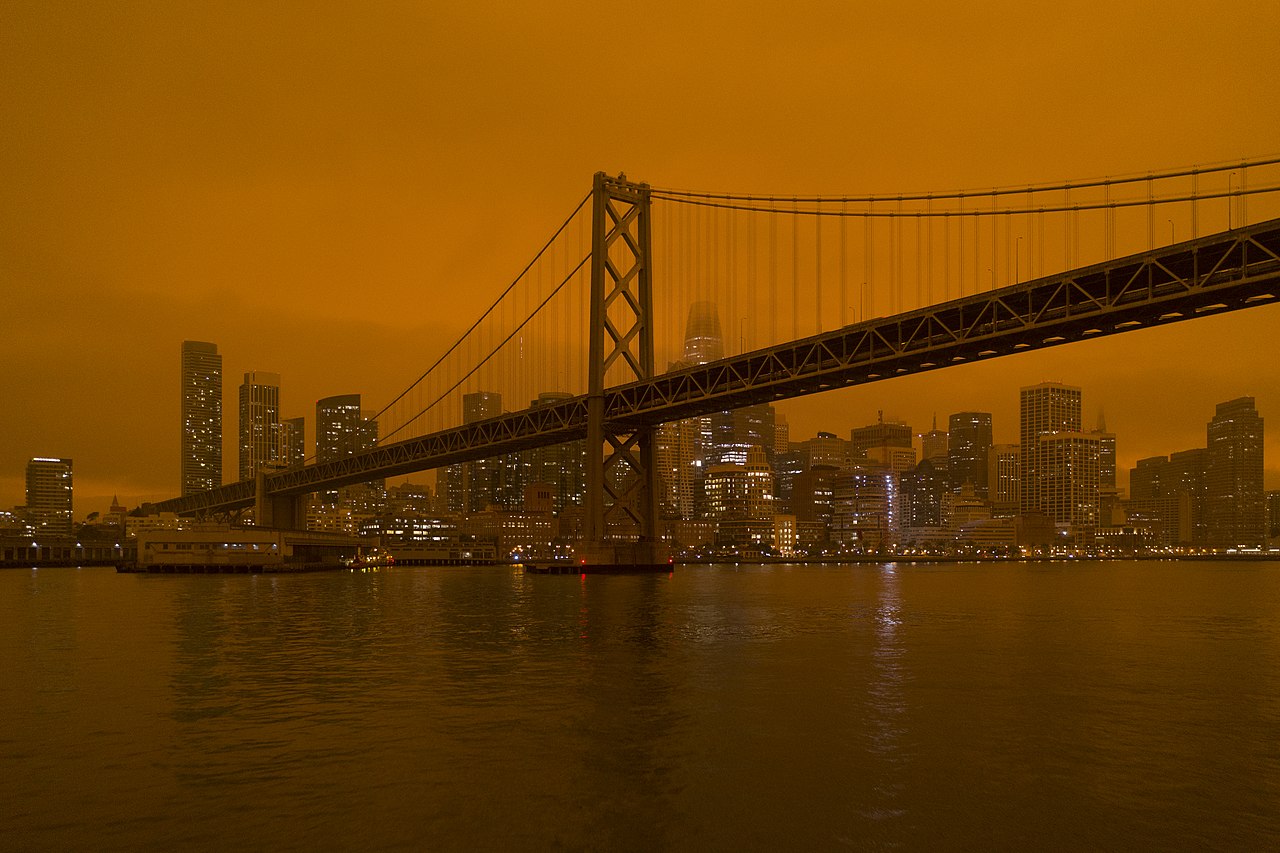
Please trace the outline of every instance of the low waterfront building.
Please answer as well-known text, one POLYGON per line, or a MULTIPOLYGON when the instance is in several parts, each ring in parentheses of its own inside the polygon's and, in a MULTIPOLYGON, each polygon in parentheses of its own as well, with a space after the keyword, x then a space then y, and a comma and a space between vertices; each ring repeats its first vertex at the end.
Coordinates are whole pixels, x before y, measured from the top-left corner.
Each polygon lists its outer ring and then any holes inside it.
POLYGON ((359 549, 369 543, 356 537, 308 531, 296 531, 255 527, 223 529, 147 530, 137 536, 136 570, 148 572, 286 571, 320 568, 339 568, 357 555, 359 549))

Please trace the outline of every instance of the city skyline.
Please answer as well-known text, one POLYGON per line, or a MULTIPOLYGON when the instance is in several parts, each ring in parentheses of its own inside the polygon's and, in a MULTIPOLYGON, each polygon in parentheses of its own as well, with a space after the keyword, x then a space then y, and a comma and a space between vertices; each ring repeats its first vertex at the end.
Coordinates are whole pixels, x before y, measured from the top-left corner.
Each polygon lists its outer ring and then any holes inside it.
MULTIPOLYGON (((24 460, 38 456, 74 458, 85 509, 105 509, 115 493, 130 502, 175 496, 172 349, 182 339, 218 342, 226 378, 261 369, 279 373, 288 387, 281 419, 308 415, 313 402, 336 393, 359 392, 372 407, 392 398, 477 316, 603 168, 663 186, 793 192, 942 190, 1111 175, 1275 153, 1280 117, 1256 107, 1268 97, 1268 33, 1280 26, 1280 10, 1240 4, 1240 14, 1151 16, 1105 4, 1048 13, 1036 27, 1003 14, 964 13, 947 4, 910 13, 818 4, 782 21, 753 8, 732 17, 660 2, 628 18, 636 36, 649 45, 629 95, 647 133, 626 137, 595 111, 613 90, 575 46, 594 32, 583 21, 547 31, 559 61, 526 37, 547 27, 534 10, 508 9, 500 20, 445 3, 418 20, 389 9, 367 10, 355 20, 317 20, 307 39, 294 39, 297 11, 286 6, 264 12, 252 44, 233 13, 30 8, 0 34, 0 67, 17 85, 6 88, 0 244, 0 360, 14 405, 0 411, 0 506, 22 502, 24 460), (743 48, 775 37, 816 45, 804 63, 759 63, 743 48), (1150 133, 1189 99, 1216 103, 1218 121, 1190 125, 1175 135, 1150 133), (1162 46, 1189 41, 1236 58, 1206 69, 1175 61, 1162 46), (1121 72, 1107 60, 1119 44, 1151 57, 1121 72), (716 103, 689 96, 682 80, 718 80, 716 103), (352 30, 387 48, 357 59, 346 45, 352 30), (1061 144, 1063 126, 1072 122, 1105 130, 1061 144)), ((1118 468, 1195 441, 1201 414, 1224 400, 1253 395, 1262 413, 1280 410, 1280 373, 1271 346, 1280 307, 1272 306, 790 402, 781 407, 797 437, 844 426, 827 422, 835 410, 850 424, 871 422, 879 409, 922 428, 936 412, 991 411, 998 441, 1012 441, 1010 388, 1058 380, 1089 388, 1121 440, 1118 468)), ((1185 218, 1156 214, 1161 239, 1190 236, 1185 218)), ((1266 485, 1280 487, 1280 436, 1270 436, 1266 485)), ((743 337, 741 317, 725 315, 728 342, 743 337)), ((223 468, 237 457, 228 439, 223 468)))

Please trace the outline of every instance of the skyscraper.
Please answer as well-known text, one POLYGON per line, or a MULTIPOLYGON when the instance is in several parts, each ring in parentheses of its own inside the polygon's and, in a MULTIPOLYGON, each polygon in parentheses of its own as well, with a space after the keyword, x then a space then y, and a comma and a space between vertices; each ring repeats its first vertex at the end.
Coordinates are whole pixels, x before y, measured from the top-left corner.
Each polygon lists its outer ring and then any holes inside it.
POLYGON ((1207 426, 1207 449, 1205 523, 1209 543, 1219 547, 1257 546, 1265 543, 1265 517, 1263 475, 1263 420, 1256 411, 1253 397, 1242 397, 1217 405, 1215 414, 1207 426))
POLYGON ((958 494, 966 483, 972 485, 977 496, 986 499, 989 493, 988 474, 988 460, 992 444, 992 415, 986 412, 959 412, 951 415, 949 419, 948 459, 950 479, 953 491, 958 494))
POLYGON ((867 456, 874 448, 893 448, 914 450, 912 430, 908 425, 899 421, 884 421, 882 413, 877 423, 852 429, 850 434, 851 450, 851 457, 856 458, 867 456))
MULTIPOLYGON (((713 416, 701 416, 682 421, 665 423, 658 427, 655 444, 656 459, 659 470, 659 510, 667 518, 692 519, 703 503, 703 479, 713 444, 713 416)), ((691 305, 687 319, 682 358, 670 365, 670 370, 678 370, 724 357, 723 334, 715 302, 699 301, 691 305)), ((776 437, 769 436, 767 446, 772 448, 776 437)), ((732 418, 731 413, 722 413, 723 418, 732 418)))
POLYGON ((377 421, 366 417, 361 407, 361 397, 358 393, 323 398, 316 403, 316 434, 315 438, 316 460, 320 462, 335 461, 377 447, 377 421))
POLYGON ((683 360, 688 365, 702 364, 724 358, 724 342, 722 329, 716 304, 709 301, 692 302, 687 320, 683 360))
POLYGON ((775 429, 775 413, 772 404, 759 404, 729 411, 717 412, 707 416, 710 432, 710 443, 705 450, 703 463, 707 466, 725 463, 746 465, 748 452, 754 447, 763 449, 771 465, 774 457, 775 429))
POLYGON ((1081 389, 1059 383, 1044 383, 1022 388, 1020 392, 1020 510, 1022 514, 1046 511, 1045 485, 1049 476, 1048 459, 1051 445, 1041 441, 1041 437, 1065 432, 1078 433, 1081 429, 1081 389))
POLYGON ((281 439, 281 450, 280 463, 289 468, 299 468, 305 465, 306 458, 305 435, 305 417, 297 417, 282 421, 280 425, 281 439))
POLYGON ((73 531, 72 459, 36 457, 29 461, 26 470, 26 510, 30 522, 39 534, 70 535, 73 531))
POLYGON ((222 484, 222 359, 215 344, 196 341, 184 341, 182 345, 180 380, 181 407, 180 464, 181 492, 183 496, 215 488, 222 484))
MULTIPOLYGON (((562 444, 535 448, 514 454, 520 461, 519 468, 523 479, 517 484, 522 495, 526 486, 538 483, 549 485, 551 489, 552 510, 558 515, 568 507, 582 504, 585 499, 585 467, 586 445, 585 439, 562 444)), ((573 398, 568 392, 541 392, 535 400, 531 401, 530 409, 556 405, 573 398)))
POLYGON ((1101 487, 1116 487, 1116 435, 1107 430, 1105 416, 1100 412, 1095 433, 1099 439, 1100 445, 1099 478, 1101 487))
POLYGON ((935 414, 931 431, 921 434, 921 460, 935 461, 939 459, 946 461, 948 456, 949 439, 948 432, 937 429, 937 419, 935 414))
MULTIPOLYGON (((503 485, 507 482, 506 457, 492 457, 475 461, 450 465, 444 472, 444 490, 449 511, 466 514, 483 511, 491 505, 502 505, 506 491, 503 485)), ((500 416, 503 412, 501 392, 471 392, 463 395, 462 406, 463 423, 468 424, 500 416)), ((517 502, 524 498, 520 495, 517 502)))
POLYGON ((282 464, 282 437, 279 416, 280 374, 252 370, 244 375, 244 381, 239 390, 240 421, 239 426, 239 480, 252 479, 261 467, 282 464))
POLYGON ((1012 517, 1017 515, 1019 510, 1021 481, 1020 474, 1020 446, 1015 444, 996 444, 991 447, 988 459, 988 497, 994 517, 1012 517))

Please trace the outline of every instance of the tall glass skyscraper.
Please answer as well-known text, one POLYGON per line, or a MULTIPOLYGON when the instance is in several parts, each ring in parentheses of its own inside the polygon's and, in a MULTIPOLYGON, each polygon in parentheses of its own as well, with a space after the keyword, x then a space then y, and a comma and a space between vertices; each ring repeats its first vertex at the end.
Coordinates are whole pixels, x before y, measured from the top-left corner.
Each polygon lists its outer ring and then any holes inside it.
POLYGON ((222 391, 222 356, 218 353, 216 344, 196 341, 183 341, 181 353, 181 416, 180 457, 181 491, 182 496, 215 488, 222 484, 222 391))

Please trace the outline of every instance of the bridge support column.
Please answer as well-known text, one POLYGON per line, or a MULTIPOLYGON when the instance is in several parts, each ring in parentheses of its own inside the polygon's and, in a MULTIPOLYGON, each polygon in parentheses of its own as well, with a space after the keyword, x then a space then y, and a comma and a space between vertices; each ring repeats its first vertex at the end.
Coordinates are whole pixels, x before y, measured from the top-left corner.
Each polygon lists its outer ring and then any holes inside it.
POLYGON ((658 484, 655 451, 655 427, 612 422, 604 405, 604 387, 654 377, 654 340, 649 187, 598 172, 594 179, 588 382, 587 495, 585 540, 579 561, 599 569, 667 570, 669 566, 656 525, 658 484))
POLYGON ((297 496, 269 495, 266 486, 266 472, 258 471, 255 476, 254 509, 254 522, 255 526, 295 530, 302 530, 306 528, 305 504, 302 498, 297 496))

